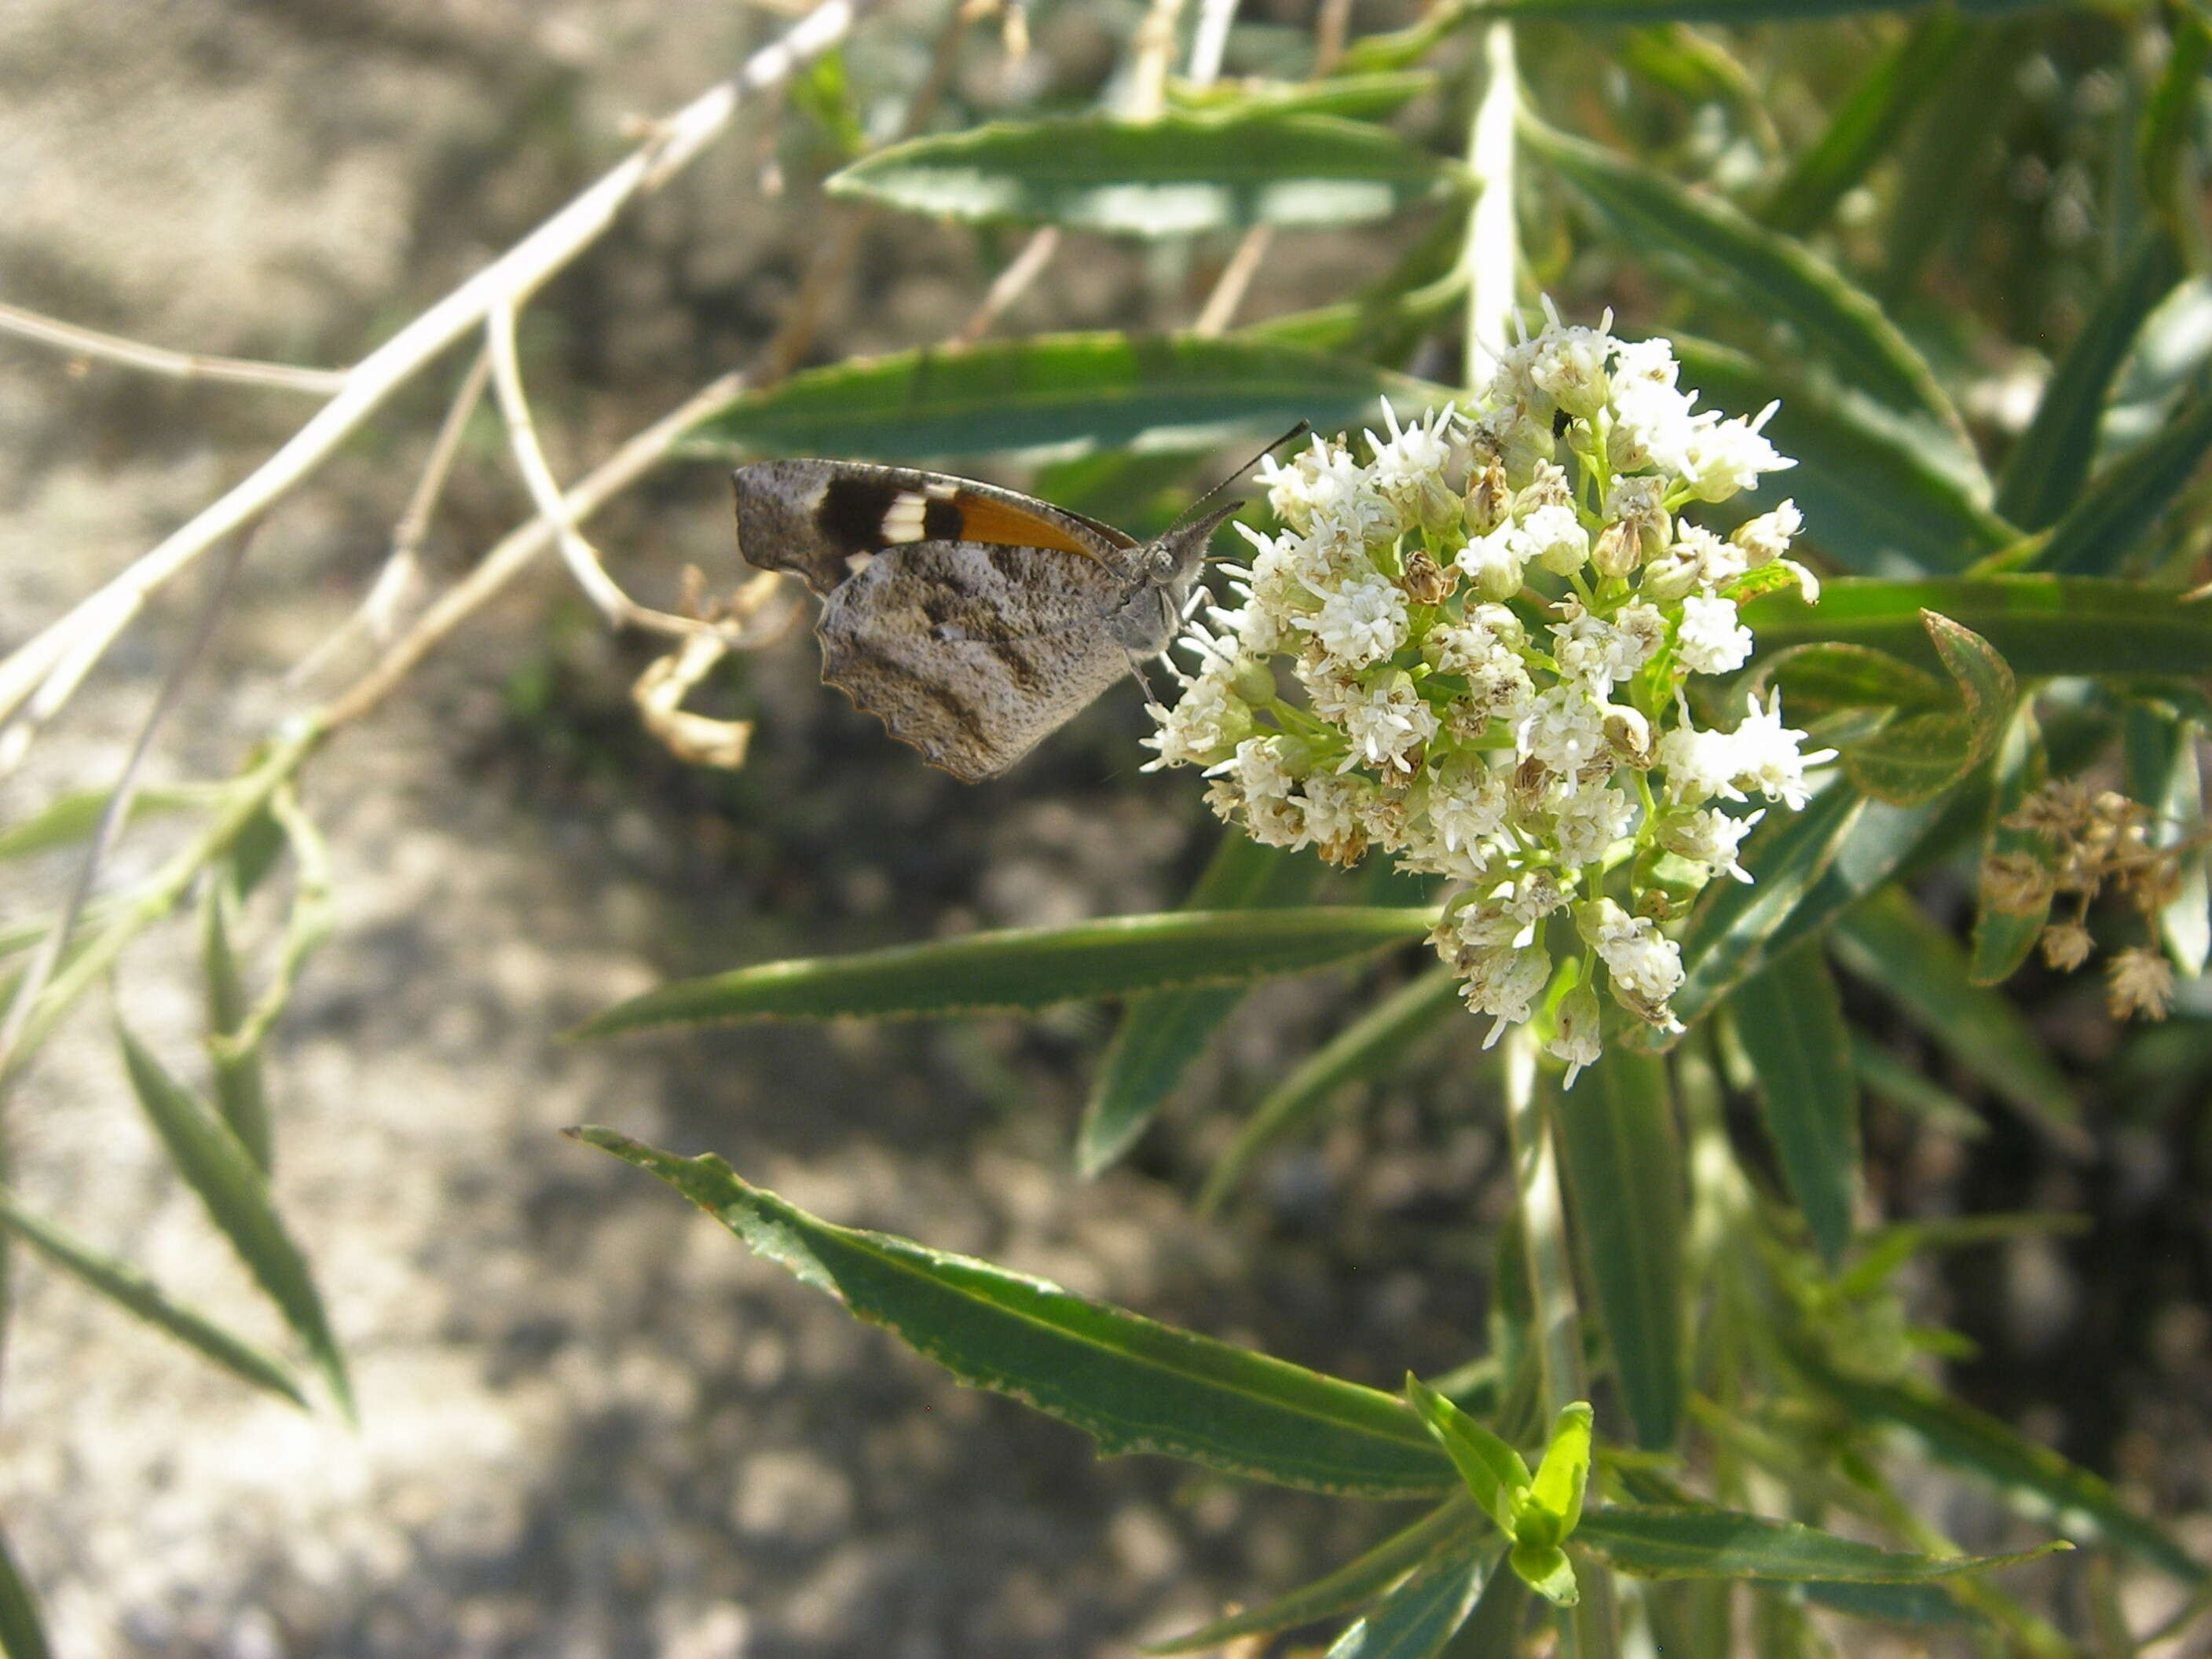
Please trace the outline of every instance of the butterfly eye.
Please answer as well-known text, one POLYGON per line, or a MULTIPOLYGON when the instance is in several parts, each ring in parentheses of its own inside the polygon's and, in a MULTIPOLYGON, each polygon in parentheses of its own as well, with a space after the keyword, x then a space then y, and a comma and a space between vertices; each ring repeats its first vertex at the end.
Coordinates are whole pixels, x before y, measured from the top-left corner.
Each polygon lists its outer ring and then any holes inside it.
POLYGON ((1149 556, 1150 574, 1155 580, 1164 581, 1172 578, 1176 571, 1176 560, 1173 553, 1164 547, 1154 547, 1149 556))

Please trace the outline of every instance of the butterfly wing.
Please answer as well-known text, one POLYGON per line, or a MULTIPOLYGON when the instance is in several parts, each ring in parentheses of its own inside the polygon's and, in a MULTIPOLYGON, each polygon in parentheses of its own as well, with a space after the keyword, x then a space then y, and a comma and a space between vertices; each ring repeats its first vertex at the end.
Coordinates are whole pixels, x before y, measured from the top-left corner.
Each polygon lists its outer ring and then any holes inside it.
POLYGON ((823 677, 933 763, 969 782, 1003 772, 1125 673, 1127 659, 1106 621, 1128 594, 1127 577, 1098 559, 1043 549, 967 541, 923 541, 884 550, 835 588, 824 604, 817 630, 823 647, 823 677))
POLYGON ((786 571, 801 577, 818 594, 827 595, 876 553, 926 541, 986 543, 1100 558, 1135 545, 1132 538, 1112 527, 1010 490, 945 475, 863 463, 787 459, 750 465, 733 471, 739 552, 755 568, 786 571))

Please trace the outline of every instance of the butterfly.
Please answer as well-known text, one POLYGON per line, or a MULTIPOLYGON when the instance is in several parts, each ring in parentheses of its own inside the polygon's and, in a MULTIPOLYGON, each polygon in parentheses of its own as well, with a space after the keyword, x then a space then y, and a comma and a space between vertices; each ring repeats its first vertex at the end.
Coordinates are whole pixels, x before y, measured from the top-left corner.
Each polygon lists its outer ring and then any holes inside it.
MULTIPOLYGON (((1240 468, 1162 536, 1144 544, 1111 526, 1014 490, 927 471, 848 460, 783 459, 750 464, 733 471, 738 550, 754 567, 795 574, 824 600, 817 626, 824 678, 935 765, 969 782, 1002 774, 1140 661, 1165 649, 1182 622, 1214 532, 1243 502, 1209 506, 1244 469, 1240 468)), ((1303 434, 1304 424, 1264 453, 1303 434)))

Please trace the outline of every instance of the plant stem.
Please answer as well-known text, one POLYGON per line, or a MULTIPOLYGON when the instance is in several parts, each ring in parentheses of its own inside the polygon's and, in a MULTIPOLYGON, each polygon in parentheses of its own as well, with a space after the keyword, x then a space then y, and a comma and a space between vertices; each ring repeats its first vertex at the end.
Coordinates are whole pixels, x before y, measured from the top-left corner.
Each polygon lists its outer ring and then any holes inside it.
POLYGON ((1483 52, 1488 78, 1474 116, 1469 139, 1469 167, 1478 193, 1469 217, 1462 261, 1468 292, 1463 374, 1469 390, 1481 384, 1504 351, 1515 309, 1518 246, 1515 210, 1516 129, 1518 88, 1513 25, 1501 20, 1487 26, 1483 52))

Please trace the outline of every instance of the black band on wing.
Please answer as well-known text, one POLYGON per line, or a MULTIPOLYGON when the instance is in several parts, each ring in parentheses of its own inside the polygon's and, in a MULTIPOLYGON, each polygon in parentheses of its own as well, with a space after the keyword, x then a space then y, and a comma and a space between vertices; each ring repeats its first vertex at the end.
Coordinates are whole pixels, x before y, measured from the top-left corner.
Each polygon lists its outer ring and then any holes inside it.
POLYGON ((846 554, 876 552, 885 546, 883 532, 885 516, 902 490, 900 484, 883 478, 839 477, 832 479, 823 487, 815 514, 816 527, 825 542, 846 554))

